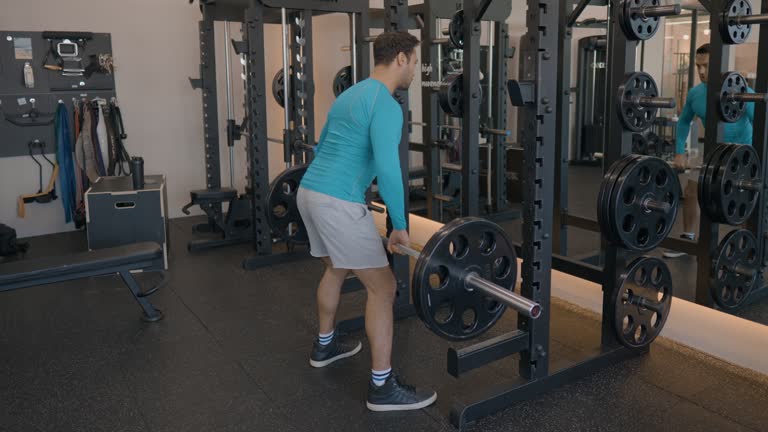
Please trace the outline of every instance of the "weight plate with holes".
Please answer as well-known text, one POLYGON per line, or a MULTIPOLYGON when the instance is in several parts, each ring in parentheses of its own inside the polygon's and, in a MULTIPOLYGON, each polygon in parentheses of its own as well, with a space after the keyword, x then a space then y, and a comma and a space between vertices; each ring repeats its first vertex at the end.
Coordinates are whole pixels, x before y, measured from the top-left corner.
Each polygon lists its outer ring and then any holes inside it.
POLYGON ((681 193, 681 189, 677 175, 669 164, 656 157, 643 156, 627 165, 615 181, 611 194, 608 198, 610 207, 608 212, 609 232, 614 235, 610 240, 616 244, 634 251, 644 252, 655 248, 666 238, 673 226, 677 215, 681 193))
MULTIPOLYGON (((463 117, 463 74, 454 74, 446 77, 441 84, 438 96, 440 105, 444 112, 454 117, 463 117)), ((478 96, 481 102, 483 97, 482 88, 478 83, 478 96)))
POLYGON ((647 155, 649 151, 649 143, 646 137, 639 133, 632 133, 632 153, 640 155, 647 155))
POLYGON ((606 173, 601 183, 597 203, 597 207, 598 223, 601 228, 601 232, 608 238, 613 238, 616 234, 607 232, 611 229, 612 224, 609 223, 609 215, 610 203, 609 198, 618 177, 623 169, 629 164, 641 157, 640 155, 628 155, 613 164, 606 173))
POLYGON ((627 270, 620 278, 612 298, 614 307, 613 313, 614 329, 620 343, 629 348, 637 349, 649 346, 661 332, 669 315, 673 293, 671 273, 666 265, 661 259, 653 257, 640 257, 633 261, 629 266, 627 270))
POLYGON ((641 8, 648 7, 659 6, 659 0, 625 0, 623 3, 622 16, 619 22, 627 40, 634 41, 645 40, 649 39, 658 31, 659 21, 659 17, 645 17, 642 13, 641 8))
POLYGON ((718 106, 718 111, 722 120, 728 123, 732 123, 738 121, 743 115, 746 110, 746 103, 743 101, 737 101, 731 98, 734 94, 747 93, 747 82, 741 74, 734 72, 730 72, 723 75, 723 83, 721 88, 720 99, 718 106))
POLYGON ((641 132, 649 128, 656 116, 658 108, 648 108, 640 106, 636 99, 643 97, 658 97, 659 92, 655 82, 651 76, 644 72, 634 72, 625 75, 626 79, 618 88, 618 97, 617 101, 620 118, 626 129, 636 132, 641 132))
POLYGON ((712 168, 719 165, 724 151, 730 150, 730 144, 720 144, 710 155, 705 158, 705 163, 700 171, 698 186, 698 196, 699 206, 702 211, 708 215, 712 214, 716 214, 717 210, 715 203, 709 198, 710 196, 709 186, 712 180, 711 179, 713 171, 712 168))
POLYGON ((702 191, 702 202, 706 203, 704 212, 715 220, 723 220, 724 216, 720 211, 721 207, 716 199, 713 198, 714 190, 717 189, 715 177, 719 174, 719 168, 728 157, 728 156, 734 149, 732 144, 721 144, 718 151, 712 158, 711 163, 708 164, 703 178, 705 183, 700 188, 702 191))
POLYGON ((455 48, 459 49, 463 49, 464 35, 463 33, 464 29, 464 15, 463 10, 458 10, 453 15, 449 24, 449 39, 455 48))
POLYGON ((273 235, 296 244, 303 244, 308 242, 307 232, 298 209, 296 195, 301 180, 307 169, 307 165, 297 165, 285 170, 272 181, 267 198, 267 217, 273 235))
POLYGON ((735 20, 739 17, 747 16, 752 14, 752 6, 748 0, 731 0, 727 5, 726 9, 722 16, 720 27, 721 35, 724 43, 729 44, 743 44, 748 38, 751 31, 751 24, 737 24, 735 20))
POLYGON ((285 93, 284 80, 284 76, 283 69, 280 69, 275 75, 272 82, 272 93, 275 100, 281 107, 284 107, 285 98, 284 97, 285 93))
POLYGON ((714 170, 708 189, 709 195, 708 199, 713 203, 716 208, 715 214, 709 214, 713 221, 733 225, 741 225, 750 217, 759 199, 759 191, 762 185, 761 174, 761 166, 757 153, 752 146, 732 144, 729 151, 724 152, 719 164, 714 170))
POLYGON ((517 259, 515 250, 501 227, 487 220, 474 217, 465 217, 451 221, 434 234, 423 248, 414 269, 412 284, 413 302, 419 316, 429 329, 441 337, 456 341, 475 338, 490 329, 500 319, 507 306, 475 290, 467 290, 463 279, 471 271, 490 281, 513 292, 517 278, 517 259))
POLYGON ((352 70, 351 66, 347 66, 340 69, 335 76, 332 84, 334 96, 337 97, 347 89, 352 86, 352 70))
POLYGON ((734 309, 743 304, 757 283, 758 269, 757 242, 753 233, 744 229, 738 229, 727 234, 720 243, 717 258, 712 262, 711 273, 710 293, 717 305, 724 309, 734 309))
POLYGON ((661 156, 661 139, 656 133, 652 132, 648 132, 645 136, 647 143, 647 155, 656 156, 661 156))

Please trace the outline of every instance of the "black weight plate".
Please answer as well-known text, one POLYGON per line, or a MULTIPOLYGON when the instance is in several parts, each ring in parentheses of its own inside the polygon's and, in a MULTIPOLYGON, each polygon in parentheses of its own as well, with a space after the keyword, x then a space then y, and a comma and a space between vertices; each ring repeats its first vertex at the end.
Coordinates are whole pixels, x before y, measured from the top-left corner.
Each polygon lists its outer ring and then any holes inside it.
POLYGON ((272 82, 272 93, 275 100, 281 107, 284 107, 284 103, 285 99, 284 97, 285 93, 284 88, 284 76, 283 69, 280 69, 275 75, 272 82))
POLYGON ((724 43, 729 44, 741 44, 747 40, 751 31, 751 24, 737 24, 735 18, 742 16, 747 16, 752 14, 752 6, 748 0, 731 0, 728 4, 722 16, 720 27, 721 35, 724 43))
POLYGON ((598 195, 597 206, 598 223, 601 228, 601 231, 608 239, 615 238, 615 234, 611 232, 612 228, 609 217, 609 213, 611 205, 610 198, 616 180, 623 169, 629 164, 641 157, 640 155, 628 155, 612 164, 603 178, 598 195))
POLYGON ((715 179, 716 183, 710 185, 712 196, 717 202, 723 217, 722 222, 732 225, 741 225, 750 217, 759 199, 759 191, 749 190, 741 186, 748 182, 761 183, 761 165, 757 153, 752 146, 734 144, 731 151, 722 161, 715 179))
POLYGON ((632 153, 640 155, 647 155, 649 151, 649 143, 646 137, 639 133, 632 133, 632 153))
POLYGON ((661 139, 658 135, 653 132, 648 132, 645 137, 647 144, 647 153, 648 155, 660 157, 662 154, 661 147, 662 147, 661 143, 661 139))
POLYGON ((463 32, 464 20, 464 15, 463 10, 458 10, 453 15, 449 24, 449 39, 455 48, 459 49, 463 49, 464 36, 463 32))
MULTIPOLYGON (((441 84, 438 94, 439 104, 445 113, 453 117, 463 117, 463 74, 454 74, 446 77, 441 84)), ((478 96, 481 102, 483 96, 482 87, 478 83, 478 96)))
POLYGON ((752 232, 740 228, 729 233, 724 237, 719 246, 717 258, 712 263, 711 271, 710 292, 713 299, 721 308, 730 310, 737 308, 743 304, 757 283, 758 256, 756 239, 752 232))
POLYGON ((702 211, 707 214, 710 218, 717 213, 717 208, 710 197, 710 190, 709 186, 711 182, 712 170, 715 166, 719 166, 723 152, 730 149, 730 144, 720 144, 715 149, 706 159, 706 161, 700 172, 698 186, 698 196, 699 206, 702 211))
POLYGON ((624 0, 621 19, 619 21, 627 40, 634 41, 645 40, 649 39, 658 31, 659 21, 659 17, 644 17, 640 8, 646 7, 659 6, 659 0, 624 0))
POLYGON ((681 193, 681 189, 677 174, 665 161, 655 157, 643 156, 625 168, 617 180, 610 197, 611 207, 609 214, 609 222, 613 227, 612 231, 616 236, 612 241, 628 249, 641 252, 650 250, 656 247, 666 238, 673 226, 677 215, 681 193), (670 207, 665 210, 656 210, 653 206, 666 204, 670 207))
POLYGON ((673 293, 671 273, 664 262, 660 258, 640 257, 632 262, 625 273, 621 276, 612 297, 614 307, 613 314, 614 328, 619 342, 629 348, 637 349, 646 347, 652 343, 662 330, 669 315, 673 293))
POLYGON ((731 98, 732 95, 740 93, 747 93, 747 82, 743 76, 735 72, 730 72, 723 75, 723 83, 721 88, 720 99, 718 106, 718 111, 722 120, 728 123, 732 123, 738 121, 744 114, 746 110, 746 103, 743 101, 736 101, 731 98))
POLYGON ((429 329, 439 336, 451 340, 465 340, 475 338, 489 329, 496 323, 506 309, 506 305, 486 296, 479 291, 466 289, 464 279, 468 273, 475 272, 484 278, 513 292, 517 278, 517 259, 514 248, 502 228, 492 222, 477 217, 466 217, 451 221, 434 234, 423 248, 415 266, 412 282, 413 302, 419 316, 429 329))
POLYGON ((273 235, 293 243, 304 243, 308 242, 307 232, 298 209, 296 195, 300 182, 307 169, 307 165, 296 165, 282 172, 272 181, 267 199, 267 211, 268 221, 273 235))
POLYGON ((707 182, 705 186, 705 198, 711 210, 708 214, 712 220, 719 223, 724 223, 725 217, 724 208, 720 205, 721 201, 718 191, 721 177, 724 173, 723 167, 735 149, 735 145, 727 143, 727 147, 723 149, 716 164, 709 166, 709 170, 705 178, 707 182))
POLYGON ((656 108, 647 108, 635 103, 636 98, 643 97, 659 97, 659 92, 654 80, 650 75, 644 72, 634 72, 625 75, 625 81, 618 87, 617 102, 617 107, 619 116, 626 129, 635 132, 641 132, 649 128, 655 119, 658 109, 656 108))
POLYGON ((347 66, 340 69, 335 76, 332 84, 334 96, 337 97, 343 92, 347 89, 352 86, 352 70, 351 66, 347 66))

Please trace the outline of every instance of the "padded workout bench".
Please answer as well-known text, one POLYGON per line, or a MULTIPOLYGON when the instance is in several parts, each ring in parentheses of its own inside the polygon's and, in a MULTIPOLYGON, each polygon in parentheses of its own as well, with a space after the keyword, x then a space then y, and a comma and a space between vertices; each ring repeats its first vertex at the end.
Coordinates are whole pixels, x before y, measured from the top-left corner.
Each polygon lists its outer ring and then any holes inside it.
POLYGON ((148 297, 159 289, 167 281, 164 270, 162 247, 152 241, 133 244, 55 257, 16 261, 0 265, 0 292, 29 287, 102 275, 119 274, 143 310, 143 319, 148 322, 156 322, 163 318, 162 312, 158 310, 149 302, 148 297), (162 271, 163 279, 147 291, 143 291, 130 271, 162 271))

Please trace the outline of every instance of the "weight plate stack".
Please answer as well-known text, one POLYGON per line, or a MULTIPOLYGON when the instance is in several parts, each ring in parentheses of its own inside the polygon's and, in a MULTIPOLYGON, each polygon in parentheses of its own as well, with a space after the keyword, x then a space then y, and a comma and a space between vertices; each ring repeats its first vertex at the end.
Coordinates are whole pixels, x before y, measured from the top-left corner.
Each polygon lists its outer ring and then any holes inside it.
POLYGON ((646 17, 637 11, 639 8, 648 7, 659 6, 659 0, 625 0, 623 3, 622 18, 619 22, 627 40, 634 41, 646 40, 651 38, 658 30, 659 22, 659 17, 646 17))
MULTIPOLYGON (((438 95, 439 103, 444 112, 450 116, 459 118, 463 116, 463 74, 454 74, 446 77, 441 84, 438 95)), ((481 102, 483 97, 482 88, 478 83, 478 96, 481 102)))
POLYGON ((762 189, 761 166, 757 153, 751 146, 735 144, 722 145, 722 151, 713 153, 717 156, 717 163, 712 162, 706 165, 706 173, 704 177, 704 184, 700 186, 701 193, 700 197, 701 207, 714 222, 732 225, 741 225, 750 217, 760 198, 760 190, 762 189))
POLYGON ((640 257, 632 262, 625 273, 621 276, 612 297, 614 307, 613 314, 614 330, 620 342, 628 348, 639 349, 649 346, 661 332, 669 315, 673 293, 671 273, 666 265, 661 259, 653 257, 640 257))
POLYGON ((515 250, 501 227, 487 220, 474 217, 467 217, 453 220, 441 228, 425 245, 415 266, 412 282, 413 303, 419 316, 429 329, 438 335, 449 340, 459 341, 475 338, 490 329, 504 313, 507 306, 476 290, 468 290, 463 279, 472 271, 489 281, 513 291, 517 280, 517 259, 515 250))
POLYGON ((449 24, 449 39, 454 47, 458 49, 463 49, 464 37, 463 31, 464 21, 464 15, 463 10, 458 10, 453 15, 449 24))
POLYGON ((636 132, 642 132, 649 128, 655 119, 658 111, 658 108, 650 108, 641 106, 636 102, 639 97, 658 97, 659 92, 655 82, 651 76, 644 72, 634 72, 626 75, 626 78, 623 84, 619 86, 617 98, 618 109, 620 118, 626 129, 636 132))
POLYGON ((267 208, 268 222, 274 236, 295 244, 304 244, 308 242, 307 232, 298 209, 296 195, 301 180, 307 169, 307 165, 296 165, 282 172, 272 181, 267 199, 267 208))
POLYGON ((747 0, 731 0, 728 4, 726 9, 721 19, 720 30, 723 42, 727 44, 743 44, 748 38, 751 31, 751 24, 740 24, 736 23, 736 18, 752 14, 752 4, 747 0))
POLYGON ((598 220, 602 231, 612 243, 630 250, 644 252, 657 247, 668 234, 674 224, 678 210, 681 193, 678 177, 669 165, 659 158, 634 155, 620 160, 604 179, 605 187, 602 187, 598 197, 598 220))
POLYGON ((352 70, 351 66, 347 66, 340 69, 335 76, 332 84, 334 96, 337 97, 347 89, 352 86, 352 70))
POLYGON ((713 299, 717 305, 726 310, 732 310, 741 306, 757 283, 758 267, 757 240, 749 230, 739 229, 731 232, 724 237, 719 246, 717 258, 712 262, 710 292, 713 299))
POLYGON ((281 107, 284 107, 285 97, 284 77, 284 73, 283 69, 280 69, 273 78, 272 85, 272 93, 275 100, 281 107))
POLYGON ((732 123, 738 121, 744 114, 746 110, 746 103, 743 101, 737 101, 732 99, 732 95, 740 93, 747 93, 747 83, 743 76, 735 72, 724 73, 720 96, 721 96, 718 106, 718 111, 722 120, 728 123, 732 123))

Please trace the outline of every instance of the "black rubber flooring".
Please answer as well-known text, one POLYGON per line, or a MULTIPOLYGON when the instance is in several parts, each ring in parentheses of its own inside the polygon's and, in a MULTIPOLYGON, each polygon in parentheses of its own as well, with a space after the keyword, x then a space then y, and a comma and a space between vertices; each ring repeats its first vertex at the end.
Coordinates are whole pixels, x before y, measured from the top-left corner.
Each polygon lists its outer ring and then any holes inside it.
MULTIPOLYGON (((576 165, 569 168, 569 198, 568 209, 571 214, 596 220, 596 203, 602 176, 600 167, 576 165)), ((695 301, 697 266, 696 257, 689 255, 665 260, 671 272, 675 296, 690 301, 695 301)), ((581 258, 585 256, 593 255, 600 249, 600 236, 596 233, 573 227, 568 227, 568 256, 581 258)), ((746 306, 733 314, 768 326, 768 306, 767 289, 763 289, 756 298, 761 299, 746 306)), ((516 241, 522 240, 521 228, 522 220, 517 220, 501 224, 510 236, 516 241)), ((683 232, 682 213, 680 209, 675 225, 672 230, 670 236, 677 238, 683 232)), ((720 230, 721 237, 736 228, 721 225, 720 230)), ((665 250, 660 248, 647 254, 661 257, 665 250)))
MULTIPOLYGON (((445 352, 451 344, 432 335, 416 317, 395 323, 394 369, 413 384, 438 390, 438 405, 418 412, 373 414, 363 404, 369 372, 369 348, 361 332, 365 350, 358 356, 317 371, 309 366, 307 356, 315 331, 314 288, 322 269, 319 262, 307 261, 248 272, 241 270, 240 261, 251 252, 248 245, 234 246, 192 255, 185 250, 193 220, 184 218, 171 223, 173 250, 169 285, 151 298, 167 317, 155 325, 141 322, 139 309, 117 278, 105 277, 0 293, 0 431, 334 431, 452 431, 446 417, 454 399, 494 384, 515 382, 517 358, 510 358, 472 372, 458 380, 445 373, 445 352)), ((686 351, 656 344, 650 354, 617 364, 574 383, 509 408, 470 427, 474 431, 768 431, 768 390, 762 380, 748 377, 686 351)), ((551 368, 555 370, 590 356, 599 345, 599 323, 592 318, 554 304, 552 321, 551 368)), ((81 232, 33 238, 29 257, 68 253, 86 248, 81 232)), ((362 312, 363 292, 343 297, 342 313, 351 316, 362 312)), ((488 337, 514 329, 515 314, 508 312, 488 337)))

